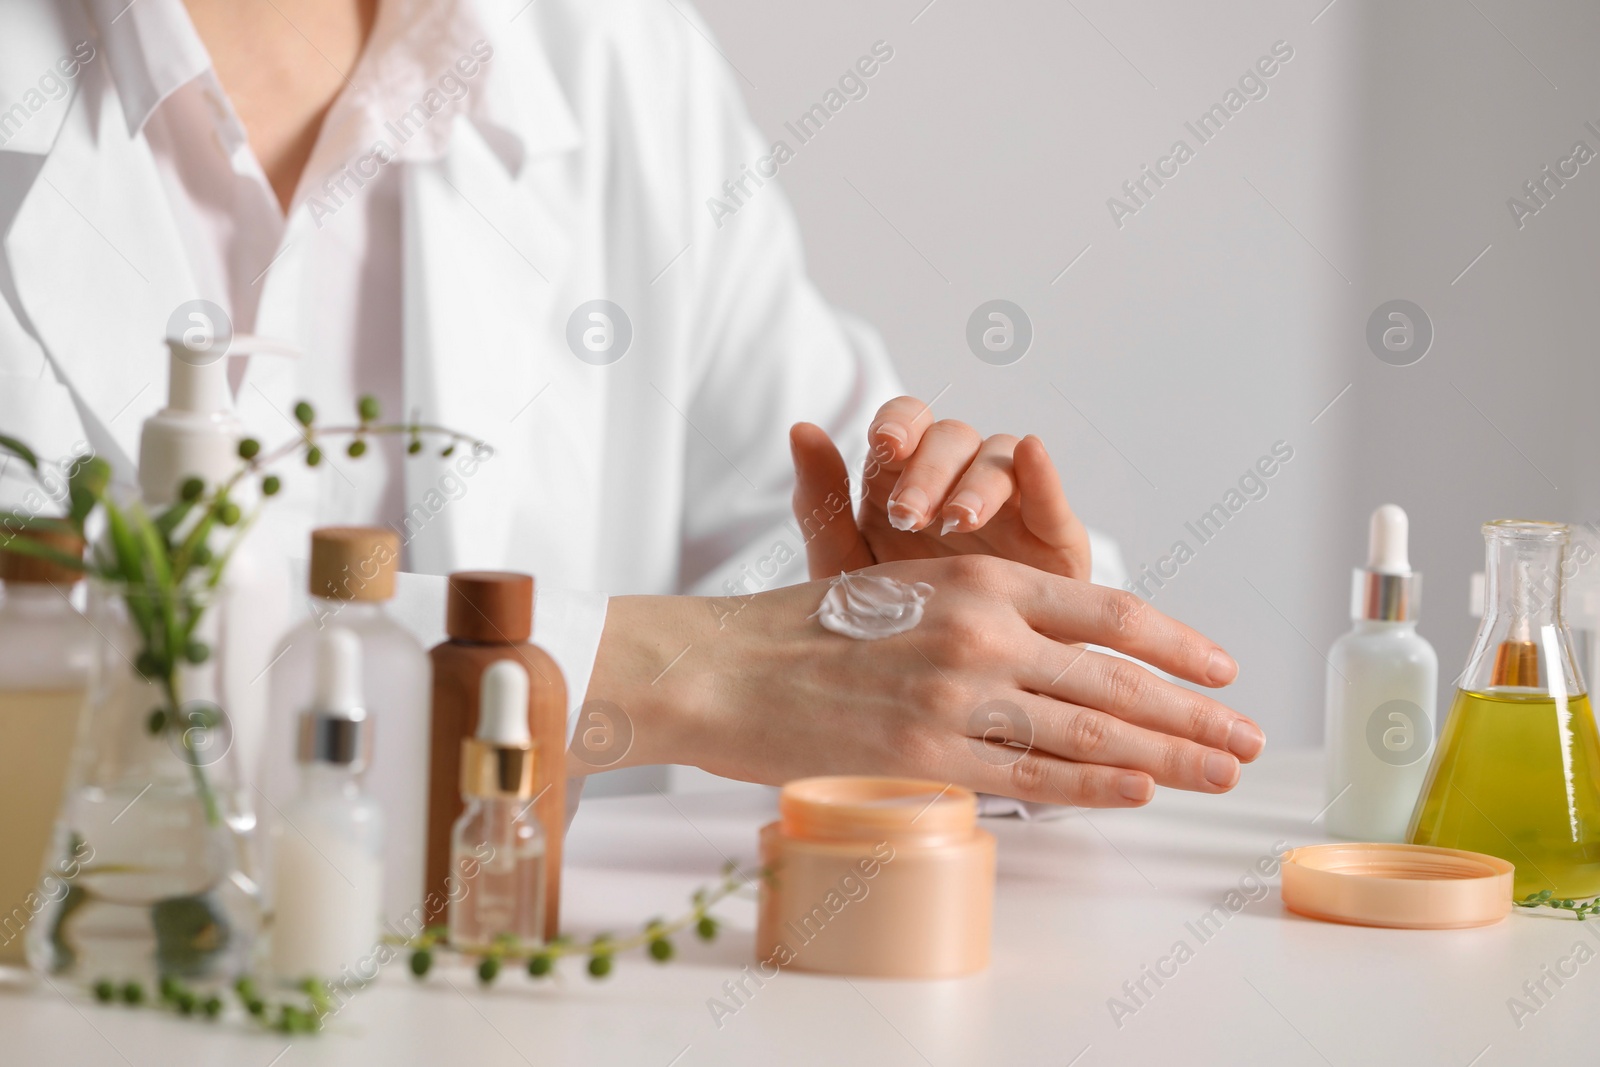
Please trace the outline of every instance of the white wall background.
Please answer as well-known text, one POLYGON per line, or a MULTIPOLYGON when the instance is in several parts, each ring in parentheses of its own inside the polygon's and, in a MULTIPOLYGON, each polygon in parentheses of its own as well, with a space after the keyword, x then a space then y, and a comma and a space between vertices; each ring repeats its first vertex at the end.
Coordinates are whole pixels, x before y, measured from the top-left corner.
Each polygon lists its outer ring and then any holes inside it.
POLYGON ((1467 576, 1482 565, 1477 523, 1498 516, 1592 519, 1597 508, 1592 447, 1594 252, 1600 221, 1600 161, 1587 167, 1519 232, 1504 201, 1582 138, 1600 152, 1595 45, 1600 39, 1600 8, 1575 2, 1484 0, 1178 2, 902 0, 887 4, 700 1, 761 128, 794 144, 784 129, 880 38, 895 47, 894 59, 780 173, 805 230, 813 274, 833 300, 873 321, 885 335, 910 390, 985 431, 1039 432, 1056 456, 1079 514, 1119 539, 1130 567, 1153 562, 1278 439, 1291 443, 1295 458, 1153 600, 1226 644, 1243 665, 1231 700, 1264 724, 1275 746, 1319 743, 1325 647, 1347 626, 1349 570, 1361 560, 1369 509, 1391 499, 1412 513, 1414 562, 1428 577, 1422 630, 1438 645, 1447 686, 1468 648, 1467 576), (1185 131, 1280 39, 1295 57, 1120 230, 1105 202, 1185 131), (1391 297, 1414 300, 1431 316, 1437 336, 1425 359, 1407 368, 1381 364, 1364 342, 1368 314, 1391 297), (963 340, 968 313, 997 296, 1023 306, 1037 330, 1032 350, 1007 368, 980 363, 963 340))

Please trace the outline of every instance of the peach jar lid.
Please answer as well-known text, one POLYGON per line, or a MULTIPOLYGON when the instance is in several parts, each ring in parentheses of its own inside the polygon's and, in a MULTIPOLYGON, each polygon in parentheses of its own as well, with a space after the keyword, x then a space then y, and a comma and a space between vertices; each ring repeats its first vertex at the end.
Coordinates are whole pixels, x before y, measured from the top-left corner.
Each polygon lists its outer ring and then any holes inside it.
POLYGON ((1450 929, 1494 924, 1511 911, 1514 867, 1503 859, 1469 851, 1410 844, 1338 844, 1299 847, 1285 854, 1282 863, 1282 897, 1288 910, 1317 919, 1371 926, 1420 929, 1450 929))
POLYGON ((977 797, 968 789, 939 781, 863 776, 833 776, 798 779, 783 786, 778 803, 782 832, 787 837, 818 841, 858 841, 868 838, 889 838, 900 841, 933 844, 970 838, 976 827, 977 797))

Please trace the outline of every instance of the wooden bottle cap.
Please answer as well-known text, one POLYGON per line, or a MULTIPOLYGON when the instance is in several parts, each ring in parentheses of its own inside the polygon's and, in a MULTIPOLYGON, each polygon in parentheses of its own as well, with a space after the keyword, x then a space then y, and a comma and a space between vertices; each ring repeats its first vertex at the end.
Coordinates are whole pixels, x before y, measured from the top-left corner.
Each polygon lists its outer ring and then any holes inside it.
MULTIPOLYGON (((0 550, 0 581, 11 583, 64 585, 71 586, 84 578, 83 572, 53 561, 17 552, 0 550)), ((34 526, 13 531, 0 523, 0 543, 7 541, 10 534, 53 549, 67 556, 81 558, 85 548, 83 539, 65 526, 34 526)))
POLYGON ((313 596, 346 601, 379 602, 393 599, 400 554, 399 536, 395 531, 379 527, 344 526, 319 528, 312 532, 309 591, 313 596))
POLYGON ((527 641, 531 635, 533 619, 534 579, 526 574, 492 571, 464 571, 449 576, 446 629, 451 639, 490 644, 519 644, 527 641))

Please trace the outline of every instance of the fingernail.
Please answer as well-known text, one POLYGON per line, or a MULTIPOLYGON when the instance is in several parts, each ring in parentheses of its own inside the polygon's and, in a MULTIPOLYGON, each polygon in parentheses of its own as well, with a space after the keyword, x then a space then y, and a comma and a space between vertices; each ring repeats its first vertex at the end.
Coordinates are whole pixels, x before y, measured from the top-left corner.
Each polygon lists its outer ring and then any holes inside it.
POLYGON ((1248 720, 1238 719, 1231 726, 1225 747, 1241 760, 1245 761, 1254 760, 1265 747, 1265 737, 1260 728, 1248 720))
POLYGON ((887 422, 880 425, 874 432, 875 437, 888 439, 893 442, 897 450, 905 445, 908 439, 908 434, 905 428, 898 423, 887 422))
POLYGON ((1210 682, 1216 685, 1229 684, 1237 675, 1238 667, 1235 661, 1227 654, 1218 648, 1211 653, 1208 665, 1207 676, 1210 682))
POLYGON ((1225 788, 1230 787, 1237 781, 1240 771, 1239 761, 1229 754, 1218 752, 1210 752, 1205 758, 1203 770, 1206 780, 1212 785, 1225 788))
POLYGON ((892 527, 901 531, 912 531, 923 525, 929 505, 928 496, 919 488, 914 486, 906 489, 888 503, 888 517, 892 527))
POLYGON ((1137 774, 1127 774, 1122 776, 1118 784, 1119 793, 1126 799, 1138 803, 1148 802, 1153 795, 1153 781, 1145 775, 1137 774))
POLYGON ((969 490, 964 490, 951 500, 944 509, 945 519, 941 535, 946 534, 964 523, 969 531, 977 527, 983 504, 982 498, 976 493, 969 490))

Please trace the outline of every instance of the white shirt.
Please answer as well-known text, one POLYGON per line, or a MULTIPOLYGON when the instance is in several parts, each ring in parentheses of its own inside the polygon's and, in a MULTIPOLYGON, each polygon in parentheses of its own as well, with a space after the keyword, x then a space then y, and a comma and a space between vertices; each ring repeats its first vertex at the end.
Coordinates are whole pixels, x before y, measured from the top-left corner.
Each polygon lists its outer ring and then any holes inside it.
MULTIPOLYGON (((308 356, 300 375, 304 390, 327 415, 349 414, 362 394, 374 395, 388 418, 403 417, 400 254, 401 190, 397 168, 385 165, 359 187, 341 173, 370 149, 373 131, 411 107, 410 94, 431 69, 451 69, 456 56, 438 54, 450 37, 432 31, 452 5, 415 0, 391 0, 383 4, 371 40, 327 117, 288 210, 284 212, 181 0, 93 0, 107 57, 128 111, 129 128, 142 132, 153 154, 201 296, 224 308, 235 332, 273 337, 275 329, 296 330, 308 356), (314 277, 311 308, 297 308, 296 323, 279 323, 271 310, 260 316, 262 298, 280 264, 291 253, 301 258, 298 268, 314 277)), ((377 440, 359 465, 332 454, 320 512, 327 522, 399 522, 405 510, 401 440, 377 440)), ((437 161, 445 149, 434 122, 449 123, 457 103, 470 103, 471 79, 459 79, 462 95, 443 116, 429 116, 434 135, 415 137, 397 147, 396 158, 437 161)), ((243 380, 243 358, 230 368, 236 386, 243 380)), ((480 65, 470 58, 463 68, 476 71, 480 65)))
MULTIPOLYGON (((562 666, 574 717, 586 691, 610 593, 749 593, 804 576, 804 544, 788 510, 793 481, 785 431, 796 420, 816 421, 859 457, 871 413, 899 390, 873 334, 828 306, 806 277, 797 229, 777 183, 744 181, 775 148, 749 121, 728 68, 692 9, 678 0, 386 0, 365 55, 325 125, 291 213, 283 218, 178 0, 6 0, 0 7, 0 428, 60 457, 83 441, 129 478, 141 423, 164 403, 165 337, 171 310, 200 294, 227 307, 241 328, 293 342, 308 353, 299 363, 259 356, 233 369, 240 418, 266 442, 283 441, 291 403, 309 397, 324 414, 343 415, 359 392, 395 390, 386 407, 488 438, 497 452, 472 472, 432 453, 405 461, 399 479, 374 455, 313 477, 295 470, 268 514, 283 519, 285 551, 304 550, 306 528, 329 521, 393 521, 387 494, 400 491, 410 566, 430 576, 482 566, 528 571, 539 578, 534 637, 562 666), (568 327, 588 300, 616 302, 631 320, 633 344, 617 362, 592 366, 569 349, 568 327), (732 217, 709 210, 737 179, 744 193, 732 217)), ((411 621, 429 643, 442 629, 442 579, 435 579, 411 621)), ((1097 580, 1114 556, 1096 541, 1097 580)))
MULTIPOLYGON (((498 0, 386 0, 362 61, 328 118, 290 213, 283 218, 179 0, 86 0, 93 22, 55 0, 10 0, 0 14, 0 105, 26 88, 22 72, 47 68, 83 37, 100 48, 75 76, 71 97, 41 109, 0 151, 43 159, 40 167, 0 167, 0 219, 10 219, 0 284, 0 426, 36 440, 83 438, 127 473, 141 420, 162 404, 160 339, 173 306, 200 295, 227 308, 238 329, 295 343, 308 354, 297 363, 258 355, 232 368, 240 417, 267 443, 284 440, 293 401, 308 397, 326 417, 344 417, 360 392, 376 392, 386 408, 487 437, 497 453, 470 476, 437 458, 333 460, 316 478, 294 469, 267 514, 285 528, 280 545, 301 556, 308 527, 337 520, 397 523, 413 570, 433 574, 480 566, 530 571, 540 580, 534 636, 561 663, 574 716, 586 690, 609 593, 746 593, 804 576, 804 544, 788 510, 793 477, 785 430, 796 419, 818 422, 859 455, 872 411, 899 390, 873 334, 827 306, 805 276, 794 219, 774 182, 757 187, 733 218, 719 218, 706 204, 772 146, 749 122, 730 74, 691 9, 647 0, 548 0, 516 14, 498 0), (633 342, 621 361, 595 367, 568 351, 568 316, 598 297, 621 304, 632 323, 633 342)), ((436 587, 426 617, 440 620, 436 587)))

